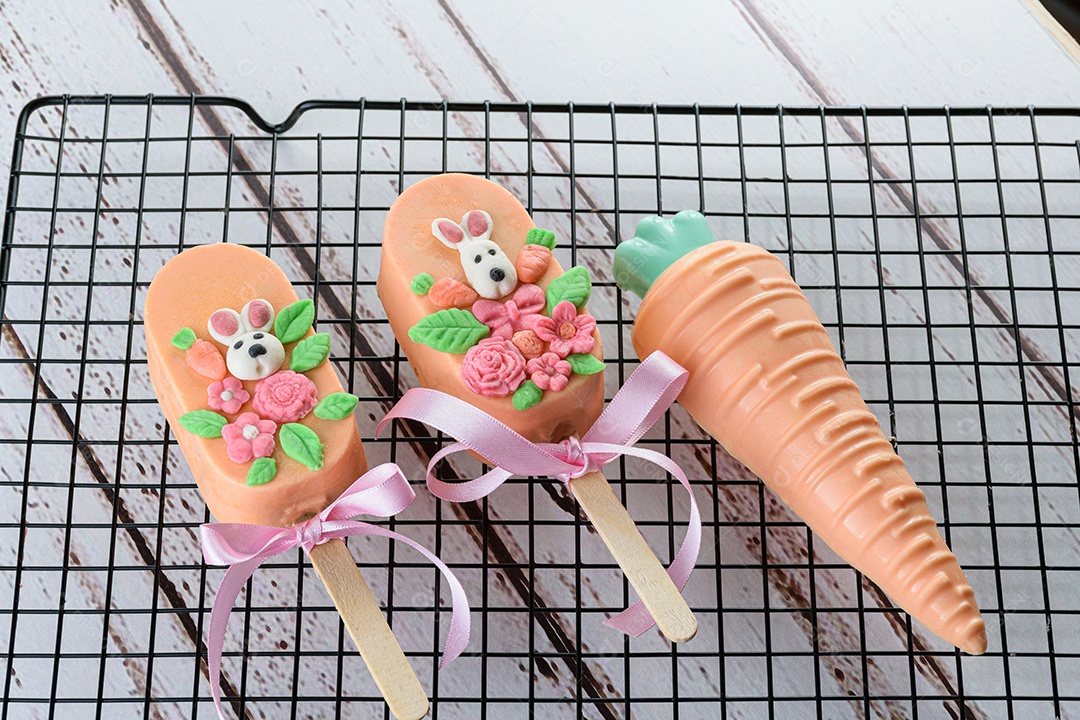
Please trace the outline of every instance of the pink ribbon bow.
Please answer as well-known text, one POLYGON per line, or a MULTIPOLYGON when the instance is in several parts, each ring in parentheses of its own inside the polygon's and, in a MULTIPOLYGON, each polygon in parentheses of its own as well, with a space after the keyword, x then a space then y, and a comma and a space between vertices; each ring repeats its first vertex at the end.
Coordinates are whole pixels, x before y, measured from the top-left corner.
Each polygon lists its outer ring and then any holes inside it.
MULTIPOLYGON (((432 456, 427 471, 427 485, 435 496, 453 502, 472 501, 487 496, 513 475, 554 477, 564 483, 598 469, 625 454, 653 462, 679 480, 689 493, 691 506, 687 535, 667 572, 674 583, 682 591, 696 563, 701 543, 701 524, 699 511, 690 483, 681 468, 667 456, 651 450, 632 447, 667 410, 685 386, 689 373, 669 357, 658 351, 649 356, 629 378, 582 440, 572 437, 560 443, 534 444, 504 424, 477 408, 448 394, 425 388, 410 389, 378 425, 376 436, 392 418, 409 418, 429 425, 459 440, 432 456), (464 450, 472 450, 496 467, 480 477, 463 483, 445 483, 434 476, 433 469, 445 456, 464 450)), ((641 601, 604 623, 630 635, 639 636, 656 623, 641 601)))
POLYGON ((472 308, 473 315, 489 328, 491 337, 510 340, 514 332, 532 329, 532 321, 539 317, 546 304, 545 292, 536 284, 522 284, 510 300, 504 302, 482 299, 475 302, 472 308))
POLYGON ((287 528, 237 523, 207 523, 199 527, 206 564, 230 566, 221 582, 212 607, 207 642, 209 675, 213 698, 220 717, 224 718, 220 696, 220 667, 225 630, 233 604, 246 581, 265 560, 299 546, 308 554, 313 547, 333 539, 356 535, 373 535, 403 542, 416 549, 437 567, 450 585, 452 597, 452 617, 440 668, 454 660, 467 645, 470 633, 470 611, 464 590, 452 571, 435 555, 408 537, 378 526, 349 519, 360 514, 389 517, 398 513, 411 503, 416 495, 396 464, 386 463, 370 470, 357 480, 336 500, 318 515, 303 523, 287 528))

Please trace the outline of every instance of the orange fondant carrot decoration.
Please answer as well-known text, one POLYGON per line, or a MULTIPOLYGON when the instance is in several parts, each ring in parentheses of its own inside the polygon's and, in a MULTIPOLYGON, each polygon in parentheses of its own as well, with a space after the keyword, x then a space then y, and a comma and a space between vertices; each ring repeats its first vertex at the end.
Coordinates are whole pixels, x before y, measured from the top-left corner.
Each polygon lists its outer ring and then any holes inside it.
POLYGON ((214 344, 202 339, 196 339, 186 352, 185 357, 188 366, 204 377, 213 380, 222 380, 226 374, 225 362, 220 352, 214 344))
POLYGON ((903 608, 938 635, 971 654, 986 651, 986 631, 972 589, 939 532, 924 497, 866 405, 812 307, 779 259, 747 243, 715 242, 702 214, 684 211, 671 219, 647 218, 638 225, 636 237, 622 244, 616 254, 615 276, 619 286, 643 296, 631 339, 640 358, 660 349, 688 369, 691 377, 678 401, 736 458, 758 475, 837 553, 875 582, 903 608))

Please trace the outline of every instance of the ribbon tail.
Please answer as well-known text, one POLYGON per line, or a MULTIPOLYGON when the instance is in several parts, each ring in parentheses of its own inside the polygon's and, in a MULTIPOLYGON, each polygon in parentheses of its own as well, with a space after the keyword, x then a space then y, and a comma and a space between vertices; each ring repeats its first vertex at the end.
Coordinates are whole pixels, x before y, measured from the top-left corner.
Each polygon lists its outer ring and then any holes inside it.
POLYGON ((357 522, 355 527, 343 534, 359 534, 380 536, 405 543, 419 552, 439 570, 451 589, 452 610, 450 627, 444 647, 440 668, 444 667, 458 657, 467 645, 471 632, 471 612, 464 588, 451 569, 437 556, 422 545, 406 536, 378 526, 357 522))
MULTIPOLYGON (((690 501, 690 514, 686 536, 675 557, 667 569, 667 573, 677 588, 682 591, 688 581, 699 555, 702 531, 700 513, 690 482, 683 471, 671 458, 652 450, 601 443, 590 443, 586 446, 602 453, 631 455, 654 463, 675 477, 688 492, 690 501)), ((654 618, 640 600, 603 623, 633 637, 638 637, 656 624, 654 618)))
POLYGON ((212 607, 207 637, 208 672, 213 700, 220 719, 226 720, 222 707, 220 681, 222 653, 226 627, 234 604, 243 586, 261 564, 264 558, 257 557, 231 565, 226 572, 216 594, 212 607))
POLYGON ((434 469, 441 460, 448 456, 457 452, 467 450, 466 446, 460 443, 454 443, 442 449, 431 458, 427 470, 427 486, 432 494, 441 499, 457 503, 475 501, 488 495, 504 483, 513 474, 497 466, 481 477, 464 482, 456 483, 448 483, 435 478, 434 469))

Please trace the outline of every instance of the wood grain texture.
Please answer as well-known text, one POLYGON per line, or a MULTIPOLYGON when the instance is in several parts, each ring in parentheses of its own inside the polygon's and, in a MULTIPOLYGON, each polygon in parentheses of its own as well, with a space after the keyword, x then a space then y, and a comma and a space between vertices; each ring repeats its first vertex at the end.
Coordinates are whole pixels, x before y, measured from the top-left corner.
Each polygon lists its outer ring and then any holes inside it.
POLYGON ((418 720, 428 714, 429 706, 428 699, 415 674, 404 655, 367 583, 357 568, 348 547, 338 538, 311 548, 310 557, 316 573, 327 589, 350 636, 353 640, 384 697, 391 712, 399 720, 418 720))
MULTIPOLYGON (((1070 351, 1031 318, 1057 318, 1052 292, 1015 292, 1011 283, 1035 285, 1048 272, 1017 255, 1010 265, 959 250, 1003 247, 1077 249, 1067 224, 1052 235, 1032 222, 962 229, 945 216, 955 205, 954 177, 987 177, 994 157, 913 156, 878 141, 903 137, 904 130, 881 123, 786 120, 786 141, 819 142, 823 132, 839 146, 825 158, 790 153, 789 177, 882 178, 877 214, 923 215, 918 232, 853 218, 834 230, 807 217, 788 233, 764 216, 791 208, 821 212, 828 199, 803 186, 753 183, 746 190, 722 179, 739 175, 738 151, 705 151, 703 201, 719 237, 743 238, 777 249, 790 263, 816 308, 833 328, 853 374, 923 484, 936 515, 956 523, 951 540, 988 612, 993 656, 982 662, 934 654, 945 649, 905 621, 722 451, 675 446, 684 467, 705 493, 705 521, 717 533, 685 595, 699 613, 700 635, 676 659, 658 634, 624 644, 598 621, 630 597, 617 569, 574 571, 575 537, 588 529, 558 487, 509 485, 483 505, 438 505, 423 493, 398 527, 476 569, 462 579, 491 608, 469 656, 439 674, 417 670, 440 696, 560 699, 534 705, 536 717, 624 717, 624 694, 671 699, 678 691, 681 717, 759 717, 764 695, 829 699, 790 707, 831 717, 1000 716, 1021 711, 1008 694, 1047 696, 1052 677, 1067 698, 1064 669, 1031 654, 1049 625, 1068 653, 1068 626, 1009 608, 1050 607, 1061 600, 1011 566, 1027 562, 1065 568, 1078 547, 1076 494, 1051 479, 1075 476, 1073 450, 1024 444, 1068 440, 1073 423, 1067 407, 1076 394, 1055 359, 1070 351), (918 235, 934 250, 922 268, 896 257, 880 266, 872 253, 833 266, 814 253, 823 249, 907 249, 918 235), (1054 561, 1023 531, 1035 511, 1062 528, 1054 561), (1024 398, 1023 415, 997 415, 986 399, 1024 398), (1002 556, 991 555, 986 512, 1002 519, 1002 556), (895 342, 858 333, 859 322, 886 324, 895 342), (1024 362, 1021 373, 971 360, 1024 362), (869 298, 839 284, 888 290, 869 298), (725 666, 706 656, 718 646, 730 656, 725 666), (909 667, 888 654, 920 651, 909 667), (790 650, 771 660, 760 657, 762 647, 790 650), (964 445, 940 448, 939 433, 964 445), (800 654, 816 651, 817 662, 799 664, 800 654)), ((28 504, 20 583, 19 652, 41 651, 47 658, 20 657, 13 672, 11 696, 46 697, 58 685, 72 697, 128 699, 108 705, 110 717, 189 717, 211 713, 203 670, 189 660, 205 629, 205 612, 220 574, 204 569, 188 525, 207 517, 179 454, 164 447, 159 415, 141 364, 138 295, 125 286, 136 277, 142 284, 178 242, 272 238, 289 277, 306 284, 328 315, 372 320, 358 330, 333 326, 335 353, 374 359, 338 367, 364 397, 389 397, 414 383, 406 367, 398 375, 392 345, 371 286, 327 285, 357 273, 363 284, 376 272, 365 249, 355 248, 352 212, 258 212, 273 205, 316 208, 315 183, 282 175, 271 189, 264 172, 274 164, 312 164, 311 150, 229 141, 228 135, 254 132, 232 111, 154 112, 152 133, 183 134, 192 122, 198 134, 222 136, 192 147, 193 166, 232 170, 232 212, 178 214, 134 211, 178 206, 181 188, 174 178, 139 184, 140 167, 175 170, 185 164, 185 147, 112 142, 103 154, 90 145, 66 144, 63 167, 89 174, 87 182, 64 180, 62 198, 94 208, 95 184, 102 169, 102 210, 56 217, 55 237, 83 246, 98 233, 102 248, 57 249, 52 272, 21 252, 11 276, 51 282, 10 292, 5 308, 1 379, 10 397, 48 399, 33 418, 21 409, 0 419, 2 438, 35 437, 34 448, 1 445, 5 568, 16 566, 21 507, 28 504), (52 657, 57 642, 68 648, 106 645, 116 657, 79 673, 52 657), (108 248, 138 233, 148 250, 135 260, 108 248), (117 518, 123 531, 105 538, 92 524, 117 518), (61 578, 67 577, 65 607, 85 615, 56 615, 61 578), (90 278, 99 284, 93 298, 76 284, 90 278)), ((29 97, 51 92, 226 93, 250 99, 272 121, 307 97, 827 104, 1077 105, 1078 70, 1019 1, 792 4, 742 0, 657 11, 581 3, 540 3, 508 11, 494 3, 329 4, 317 12, 287 5, 122 3, 76 10, 46 3, 8 3, 0 14, 0 146, 9 147, 16 113, 29 97)), ((531 158, 519 142, 460 142, 445 159, 418 140, 404 148, 389 140, 325 154, 327 166, 365 168, 364 203, 383 205, 421 173, 487 168, 538 212, 538 220, 582 245, 604 246, 646 213, 698 205, 695 155, 667 146, 657 150, 654 139, 695 143, 694 127, 664 117, 655 130, 651 119, 574 117, 577 138, 611 137, 642 142, 612 158, 578 144, 572 165, 564 117, 520 117, 497 134, 533 138, 531 158), (667 178, 616 185, 589 174, 604 172, 667 178), (564 180, 506 176, 532 166, 539 172, 578 173, 564 180)), ((259 572, 241 602, 253 610, 227 636, 226 693, 250 698, 232 705, 237 714, 280 717, 294 712, 333 717, 339 692, 364 699, 349 710, 382 712, 376 691, 310 568, 289 559, 259 572), (273 609, 305 602, 304 616, 273 609)), ((651 476, 632 462, 612 481, 653 547, 674 552, 666 518, 651 513, 671 505, 663 485, 622 482, 651 476)), ((359 547, 374 594, 393 605, 431 605, 435 574, 377 567, 389 555, 374 542, 359 547)), ((368 116, 368 131, 482 137, 483 114, 368 116)), ((395 613, 395 628, 409 655, 435 653, 430 618, 395 613)), ((410 477, 419 477, 436 444, 406 427, 394 451, 410 477)), ((1005 187, 1010 212, 1038 212, 1043 206, 1038 182, 1005 187)), ((68 138, 101 137, 105 117, 76 109, 67 112, 68 138)), ((49 213, 20 213, 16 242, 49 237, 49 213)), ((743 149, 748 176, 781 178, 778 157, 743 149)), ((1032 155, 1004 148, 997 159, 1005 176, 1032 177, 1032 155)), ((590 307, 604 319, 633 317, 610 290, 598 289, 590 307)), ((55 170, 55 145, 28 142, 22 167, 55 170)), ((19 206, 48 207, 53 187, 24 177, 19 206)), ((220 206, 224 187, 192 182, 189 208, 220 206)), ((140 136, 146 119, 114 110, 110 134, 140 136)), ((671 415, 673 439, 701 439, 701 430, 677 408, 671 415)), ((1002 139, 1030 138, 1030 118, 996 122, 1002 139)), ((702 123, 700 141, 730 140, 736 129, 723 121, 702 123)), ((740 129, 748 140, 776 137, 777 126, 744 118, 740 129)), ((610 273, 607 249, 578 252, 601 280, 610 273)), ((967 213, 998 211, 994 192, 962 198, 967 213)), ((441 717, 476 717, 476 705, 440 699, 441 717)), ((379 212, 360 212, 358 240, 379 237, 379 212)), ((634 706, 633 717, 669 717, 674 700, 634 706)), ((1077 287, 1080 270, 1064 256, 1057 264, 1059 286, 1077 287)), ((1032 704, 1030 712, 1077 716, 1075 702, 1032 704)), ((1045 177, 1070 177, 1069 158, 1043 158, 1045 177)), ((594 537, 580 543, 583 561, 610 564, 594 537)), ((352 193, 327 184, 323 204, 352 207, 352 193)), ((297 130, 332 134, 338 119, 310 117, 297 130)), ((385 407, 365 400, 361 420, 365 437, 385 407)), ((941 137, 951 128, 913 123, 912 133, 941 137)), ((48 716, 43 704, 22 704, 23 717, 48 716)), ((501 717, 524 717, 523 705, 500 705, 501 717)), ((30 131, 56 132, 61 111, 30 131)), ((16 577, 0 572, 4 597, 12 597, 16 577)), ((341 119, 344 134, 357 132, 355 118, 341 119)))
POLYGON ((570 491, 584 510, 588 518, 650 613, 656 621, 657 626, 665 637, 675 643, 684 643, 693 639, 697 632, 698 624, 686 602, 640 533, 626 509, 615 495, 609 483, 601 472, 591 472, 569 482, 570 491))

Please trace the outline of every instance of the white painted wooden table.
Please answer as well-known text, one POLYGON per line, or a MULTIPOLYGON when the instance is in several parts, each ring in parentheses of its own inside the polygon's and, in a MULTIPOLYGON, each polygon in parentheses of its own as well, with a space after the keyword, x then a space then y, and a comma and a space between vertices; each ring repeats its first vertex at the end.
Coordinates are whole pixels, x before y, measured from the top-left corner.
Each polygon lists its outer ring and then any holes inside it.
MULTIPOLYGON (((922 235, 935 254, 921 268, 909 264, 915 236, 907 219, 881 220, 879 241, 890 262, 879 262, 864 202, 834 185, 838 230, 807 216, 788 232, 776 218, 787 202, 808 216, 828 212, 828 200, 812 186, 750 183, 743 204, 738 156, 721 148, 705 153, 705 203, 719 235, 762 243, 790 260, 816 307, 844 346, 853 374, 924 486, 976 588, 992 637, 986 658, 962 658, 880 607, 888 602, 818 542, 808 565, 806 529, 720 450, 714 460, 699 428, 679 409, 672 413, 669 436, 699 441, 673 450, 695 478, 713 536, 686 594, 703 622, 698 638, 675 652, 654 633, 629 642, 599 624, 624 598, 624 584, 563 493, 550 488, 509 485, 482 508, 439 507, 423 493, 397 526, 457 563, 475 605, 489 608, 466 658, 434 674, 433 572, 377 542, 353 544, 364 563, 396 563, 393 575, 366 567, 377 596, 391 601, 395 629, 444 719, 482 717, 476 697, 487 696, 486 717, 768 717, 958 717, 958 693, 968 717, 1080 717, 1080 539, 1071 397, 1061 358, 1076 362, 1080 198, 1073 183, 1047 185, 1054 222, 1054 295, 1038 184, 1007 185, 1006 210, 1021 217, 1007 229, 1016 256, 1005 262, 993 182, 962 197, 972 224, 928 218, 922 235), (882 322, 889 324, 889 357, 882 356, 882 322), (957 264, 961 243, 977 253, 957 264), (845 288, 838 318, 836 284, 845 288)), ((168 453, 142 360, 140 291, 177 244, 266 238, 267 169, 276 162, 275 209, 273 228, 274 258, 312 293, 308 263, 317 255, 323 279, 321 318, 350 313, 355 263, 357 311, 367 358, 337 366, 364 400, 359 419, 366 438, 387 406, 379 400, 416 382, 400 363, 373 291, 381 212, 318 211, 315 182, 288 170, 313 166, 315 141, 275 149, 236 111, 156 109, 153 136, 237 134, 253 137, 233 146, 258 173, 248 177, 219 142, 155 144, 147 169, 235 174, 191 180, 180 215, 181 181, 165 176, 139 187, 144 145, 112 141, 102 164, 101 138, 101 108, 69 109, 64 170, 87 176, 60 188, 62 199, 90 211, 58 214, 48 290, 43 294, 50 213, 17 212, 10 280, 0 349, 0 394, 13 410, 0 416, 0 440, 35 438, 0 448, 0 653, 8 647, 23 508, 27 514, 7 718, 94 717, 102 695, 101 717, 213 717, 205 676, 192 658, 220 570, 203 571, 193 527, 206 513, 175 446, 168 453), (321 245, 286 254, 277 244, 319 238, 321 245), (96 220, 99 234, 92 279, 87 244, 96 220), (226 185, 232 192, 228 216, 198 209, 220 207, 226 185), (144 250, 133 268, 130 247, 137 232, 144 250), (64 577, 65 613, 56 612, 64 577)), ((290 3, 170 3, 123 0, 111 4, 5 3, 0 18, 0 176, 7 177, 17 115, 27 101, 42 94, 229 95, 247 99, 272 124, 310 98, 788 105, 1080 106, 1080 69, 1018 0, 788 3, 766 0, 688 3, 665 11, 629 3, 327 3, 319 11, 290 3)), ((605 145, 574 144, 576 182, 541 177, 571 167, 565 114, 534 118, 531 197, 520 115, 494 114, 491 135, 521 140, 454 143, 449 167, 491 172, 539 209, 537 221, 584 246, 576 258, 609 280, 610 246, 644 214, 698 206, 698 168, 695 153, 663 147, 663 208, 658 208, 653 119, 619 116, 620 151, 619 173, 642 176, 612 185, 611 117, 575 115, 576 140, 607 137, 605 145)), ((234 614, 225 669, 251 717, 380 717, 381 704, 315 576, 293 557, 259 572, 251 588, 249 624, 234 614), (301 592, 304 613, 283 612, 301 592)), ((441 169, 441 142, 397 141, 377 137, 364 145, 361 205, 384 208, 405 183, 441 169)), ((662 557, 681 536, 686 511, 675 502, 676 532, 668 534, 666 485, 627 483, 627 501, 662 557)), ((18 208, 50 207, 55 143, 26 141, 18 208)), ((356 144, 325 143, 323 208, 354 205, 356 144)), ((948 211, 955 175, 948 156, 928 151, 915 159, 919 176, 946 180, 919 186, 921 212, 948 211)), ((873 125, 875 178, 901 180, 911 174, 904 144, 889 148, 886 124, 873 125)), ((369 443, 373 462, 395 456, 411 477, 421 478, 428 445, 369 443)), ((356 114, 312 113, 291 134, 356 134, 356 114)), ((867 160, 858 146, 830 150, 832 179, 866 178, 867 160)), ((879 186, 877 213, 911 216, 903 181, 879 186)), ((484 113, 452 113, 444 117, 451 137, 483 138, 484 113)), ((405 120, 410 136, 441 136, 444 116, 438 104, 405 120)), ((146 113, 112 109, 108 137, 142 136, 146 113)), ((631 319, 634 304, 602 289, 592 310, 603 320, 631 319)), ((1078 179, 1075 151, 1042 158, 1047 178, 1078 179)), ((750 151, 745 175, 780 178, 778 155, 750 151)), ((1029 153, 1001 149, 1001 176, 1031 177, 1029 153)), ((364 135, 396 137, 400 114, 369 112, 364 135)), ((993 159, 960 152, 960 177, 994 177, 993 159)), ((663 115, 655 128, 664 140, 694 142, 691 125, 663 115)), ((818 178, 822 159, 791 151, 788 177, 818 178)), ((785 124, 787 143, 821 143, 819 122, 785 124)), ((747 142, 775 143, 776 118, 746 121, 747 142)), ((54 135, 62 123, 51 107, 32 120, 28 134, 54 135)), ((825 123, 833 143, 862 136, 851 118, 825 123)), ((1075 118, 1040 123, 1053 138, 1080 138, 1075 118)), ((336 325, 334 356, 358 353, 351 327, 336 325)), ((732 124, 705 120, 704 139, 731 139, 732 124)), ((1022 135, 1022 116, 996 125, 1004 143, 1022 135)), ((604 345, 617 357, 621 334, 609 324, 604 345)), ((648 469, 630 464, 627 479, 654 477, 648 469)))

